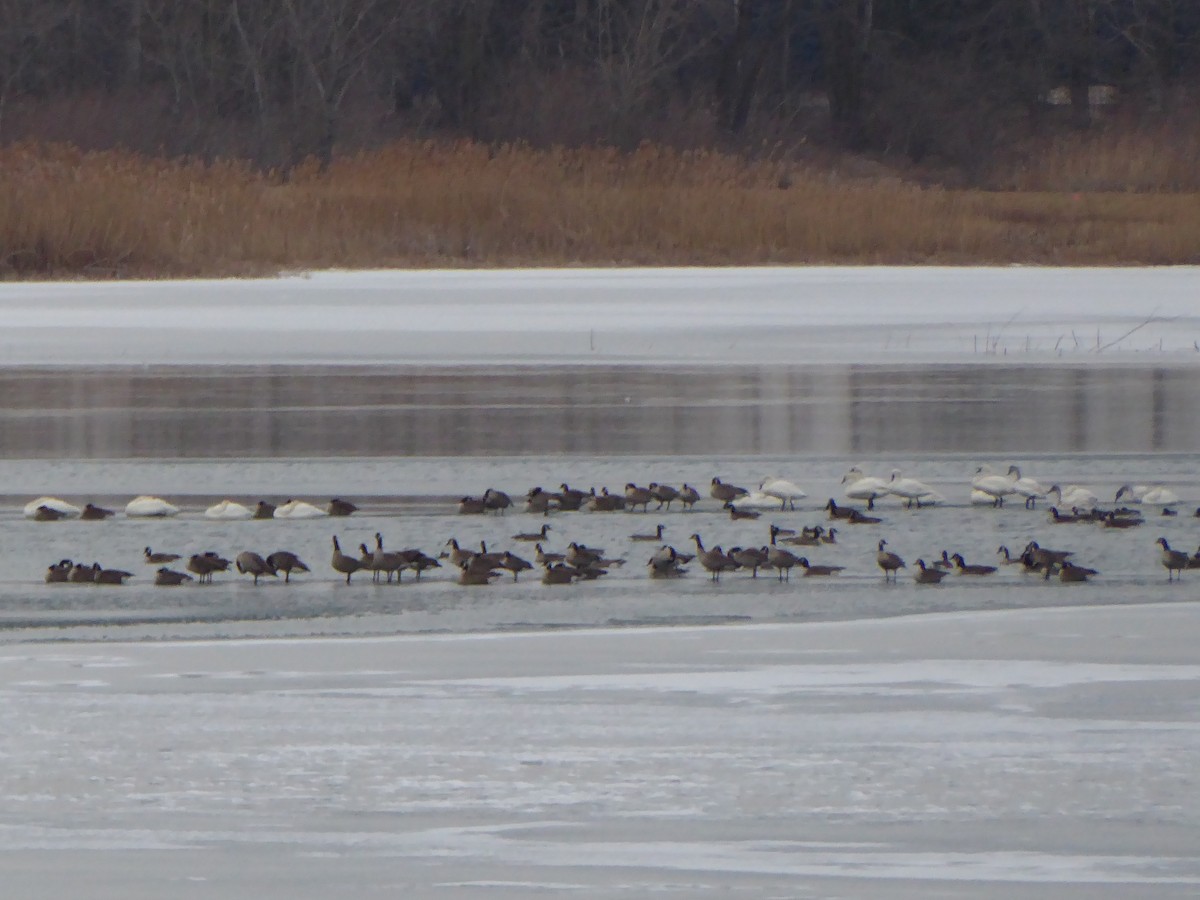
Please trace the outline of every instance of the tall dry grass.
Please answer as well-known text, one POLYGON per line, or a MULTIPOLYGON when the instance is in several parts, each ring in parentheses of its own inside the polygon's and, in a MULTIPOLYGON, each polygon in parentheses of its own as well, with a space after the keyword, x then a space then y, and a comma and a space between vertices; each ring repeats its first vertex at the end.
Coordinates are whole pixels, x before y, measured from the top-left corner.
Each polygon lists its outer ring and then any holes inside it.
POLYGON ((303 166, 285 178, 237 163, 156 160, 115 152, 85 154, 63 146, 23 145, 0 150, 0 271, 9 277, 239 275, 300 268, 446 266, 694 264, 1159 264, 1200 262, 1200 203, 1192 193, 961 191, 923 188, 892 178, 854 178, 772 162, 753 162, 712 152, 678 152, 647 146, 627 155, 604 149, 538 151, 524 147, 408 142, 338 160, 327 173, 303 166))

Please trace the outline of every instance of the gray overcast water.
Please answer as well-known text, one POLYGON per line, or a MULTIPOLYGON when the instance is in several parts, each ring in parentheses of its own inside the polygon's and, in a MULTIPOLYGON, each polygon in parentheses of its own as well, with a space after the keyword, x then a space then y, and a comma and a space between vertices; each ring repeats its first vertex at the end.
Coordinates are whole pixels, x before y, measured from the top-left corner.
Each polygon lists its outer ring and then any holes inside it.
POLYGON ((1200 445, 1200 377, 1194 367, 1080 366, 732 366, 715 367, 289 367, 153 367, 85 369, 8 369, 0 372, 0 457, 12 459, 95 458, 222 458, 512 455, 525 454, 757 454, 1102 453, 1194 452, 1200 445))

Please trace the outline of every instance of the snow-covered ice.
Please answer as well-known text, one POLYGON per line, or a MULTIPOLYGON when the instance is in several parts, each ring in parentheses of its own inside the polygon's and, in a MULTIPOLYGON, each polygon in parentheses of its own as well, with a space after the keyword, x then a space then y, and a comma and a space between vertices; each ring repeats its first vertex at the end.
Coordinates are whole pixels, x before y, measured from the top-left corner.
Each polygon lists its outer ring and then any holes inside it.
POLYGON ((724 269, 530 269, 526 270, 330 272, 274 279, 8 284, 0 286, 0 352, 9 365, 133 364, 496 363, 741 363, 1094 360, 1098 348, 1111 359, 1200 362, 1200 268, 1061 268, 779 267, 724 269))
POLYGON ((0 871, 5 897, 87 896, 91 898, 408 896, 517 898, 552 892, 594 897, 673 895, 773 897, 1190 898, 1200 892, 1199 719, 1194 692, 1200 673, 1200 605, 1183 604, 962 613, 843 623, 350 639, 4 646, 0 650, 0 790, 0 871))

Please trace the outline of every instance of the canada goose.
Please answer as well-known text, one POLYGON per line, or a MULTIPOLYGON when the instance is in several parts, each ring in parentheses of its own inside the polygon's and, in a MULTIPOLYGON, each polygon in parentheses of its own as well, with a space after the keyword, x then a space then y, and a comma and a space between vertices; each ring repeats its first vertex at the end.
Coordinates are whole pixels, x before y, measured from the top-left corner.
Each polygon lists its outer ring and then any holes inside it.
POLYGON ((1030 509, 1035 508, 1037 499, 1044 499, 1048 493, 1048 489, 1035 479, 1022 476, 1019 466, 1009 465, 1008 474, 1012 480, 1015 493, 1025 498, 1025 508, 1030 509))
POLYGON ((346 584, 350 584, 352 574, 363 567, 360 561, 342 552, 337 537, 332 536, 332 547, 331 566, 337 573, 345 575, 346 584))
POLYGON ((584 491, 571 488, 565 482, 560 485, 560 490, 557 496, 559 508, 565 511, 577 511, 581 509, 583 502, 588 498, 588 493, 584 491))
POLYGON ((268 564, 277 571, 283 571, 285 575, 285 583, 289 583, 291 571, 311 572, 309 568, 295 553, 284 550, 272 552, 267 558, 268 564))
POLYGON ((1015 565, 1022 564, 1022 560, 1021 556, 1015 557, 1012 556, 1009 550, 1006 546, 1002 545, 998 547, 997 553, 1002 557, 1001 562, 1005 565, 1015 565))
MULTIPOLYGON (((1198 548, 1197 552, 1190 557, 1187 566, 1188 569, 1200 569, 1200 548, 1198 548)), ((64 560, 65 563, 70 561, 64 560)))
POLYGON ((235 501, 226 499, 207 508, 204 514, 205 518, 223 520, 240 520, 253 518, 254 514, 248 507, 235 501))
POLYGON ((1120 501, 1124 495, 1128 494, 1132 502, 1148 505, 1165 506, 1179 503, 1179 497, 1167 488, 1155 485, 1137 485, 1125 484, 1118 489, 1114 501, 1120 501))
POLYGON ((1001 475, 994 472, 991 467, 985 464, 977 468, 976 472, 971 482, 972 490, 980 492, 992 498, 992 506, 997 507, 1003 507, 1004 498, 1016 492, 1014 479, 1006 475, 1001 475))
POLYGON ((125 507, 126 517, 171 517, 179 514, 179 508, 158 497, 142 495, 134 498, 125 507))
POLYGON ((916 561, 917 567, 913 574, 914 581, 919 584, 939 584, 946 576, 947 572, 931 567, 927 567, 922 558, 916 561))
POLYGON ((877 565, 884 571, 886 583, 890 572, 894 580, 898 573, 898 569, 906 567, 903 559, 893 552, 885 550, 887 544, 886 540, 881 539, 878 544, 877 557, 877 565))
POLYGON ((374 551, 368 551, 364 544, 361 548, 363 555, 363 568, 369 569, 372 573, 372 582, 378 582, 381 574, 385 575, 386 581, 390 583, 394 575, 407 564, 407 560, 400 553, 384 551, 383 540, 381 533, 375 532, 375 547, 374 551))
POLYGON ((36 521, 44 522, 47 521, 57 521, 67 517, 66 513, 57 510, 43 504, 36 509, 33 518, 36 521))
POLYGON ((152 552, 151 548, 148 546, 144 548, 144 561, 146 564, 159 565, 176 561, 181 559, 181 555, 172 553, 157 552, 152 552))
POLYGON ((862 525, 866 525, 879 524, 882 520, 880 517, 870 516, 864 514, 856 509, 852 509, 846 520, 849 524, 862 525))
POLYGON ((778 538, 782 538, 785 540, 790 537, 794 537, 796 533, 794 529, 783 528, 773 523, 769 527, 769 543, 772 545, 776 544, 778 538))
POLYGON ((123 585, 127 579, 132 578, 132 573, 126 571, 114 569, 105 569, 101 567, 99 563, 93 563, 93 570, 94 573, 93 578, 94 583, 104 585, 123 585))
POLYGON ((157 586, 177 586, 186 581, 194 581, 193 577, 185 573, 176 571, 164 566, 158 569, 155 575, 154 584, 157 586))
POLYGON ((1115 511, 1109 511, 1101 521, 1102 526, 1108 528, 1117 528, 1122 529, 1140 526, 1145 523, 1141 516, 1133 517, 1126 515, 1120 515, 1115 511))
POLYGON ((821 537, 824 532, 823 526, 818 525, 811 528, 805 527, 800 534, 780 539, 781 543, 799 546, 818 546, 821 542, 821 537))
POLYGON ((947 571, 953 569, 955 564, 946 550, 942 550, 940 556, 930 564, 935 568, 947 571))
POLYGON ((797 562, 805 571, 804 573, 805 577, 810 577, 833 576, 844 570, 844 566, 811 564, 805 557, 801 557, 797 562))
POLYGON ((630 536, 630 540, 642 542, 660 542, 663 538, 664 527, 661 523, 656 526, 655 532, 649 534, 643 533, 635 533, 630 536))
POLYGON ((854 508, 838 506, 835 499, 831 498, 823 508, 829 513, 830 520, 845 519, 849 519, 856 511, 854 508))
MULTIPOLYGON (((821 543, 833 545, 837 543, 837 527, 831 527, 823 534, 819 533, 817 535, 821 543)), ((816 527, 820 529, 821 525, 816 527)))
POLYGON ((485 509, 496 512, 499 515, 504 515, 505 511, 512 505, 511 497, 505 492, 490 487, 485 490, 483 498, 485 509))
POLYGON ((486 541, 480 540, 480 550, 472 559, 469 563, 477 566, 486 565, 493 569, 499 567, 504 556, 503 552, 488 551, 486 541))
MULTIPOLYGON (((678 499, 686 510, 691 510, 700 499, 700 493, 693 487, 686 483, 682 484, 678 494, 678 499)), ((1200 508, 1196 511, 1200 516, 1200 508)))
POLYGON ((540 543, 535 545, 536 552, 535 559, 538 564, 545 566, 549 566, 556 563, 563 562, 565 558, 565 554, 550 552, 546 552, 540 543))
POLYGON ((254 513, 253 519, 273 519, 276 510, 276 506, 265 501, 261 500, 257 504, 254 513))
POLYGON ((1056 506, 1051 506, 1048 511, 1049 519, 1052 524, 1076 524, 1080 522, 1081 518, 1078 513, 1073 512, 1069 513, 1062 513, 1056 506))
POLYGON ((758 519, 761 513, 755 511, 738 509, 732 502, 726 502, 723 507, 728 510, 730 519, 734 521, 741 520, 751 520, 758 519))
POLYGON ((526 560, 506 551, 502 556, 500 563, 500 567, 512 572, 514 582, 518 581, 519 572, 533 568, 533 564, 526 560))
POLYGON ((458 513, 465 515, 482 515, 486 510, 485 500, 481 497, 463 496, 458 503, 458 513))
POLYGON ((750 569, 752 573, 752 578, 756 578, 758 568, 762 567, 767 563, 768 552, 767 548, 748 548, 734 547, 726 554, 743 569, 750 569))
POLYGON ((560 563, 555 563, 545 569, 541 579, 542 583, 546 585, 556 585, 571 584, 579 578, 580 572, 576 568, 560 563))
POLYGON ((45 583, 66 583, 68 580, 73 567, 72 561, 68 559, 64 559, 59 562, 48 566, 45 576, 45 583))
POLYGON ((698 533, 691 536, 697 546, 697 557, 703 567, 710 572, 713 581, 719 581, 720 574, 724 571, 738 568, 738 563, 723 552, 719 546, 706 550, 698 533))
POLYGON ((590 548, 575 542, 571 542, 565 555, 565 562, 570 565, 577 567, 598 561, 603 557, 603 551, 599 549, 590 548))
POLYGON ((416 573, 415 578, 419 581, 423 572, 432 568, 440 568, 441 565, 439 561, 427 555, 421 551, 417 550, 409 563, 409 567, 416 573))
POLYGON ((274 512, 274 519, 307 519, 318 518, 328 516, 325 510, 305 501, 290 499, 283 504, 277 507, 274 512))
POLYGON ((253 575, 253 584, 257 585, 260 576, 266 576, 277 577, 277 573, 267 560, 257 553, 250 551, 242 551, 235 557, 235 565, 239 573, 253 575))
POLYGON ((625 509, 625 498, 622 496, 610 494, 607 487, 603 487, 600 494, 596 494, 594 489, 587 503, 588 509, 594 512, 609 512, 625 509))
POLYGON ((645 513, 648 511, 648 503, 656 499, 653 493, 647 488, 641 487, 631 482, 625 485, 624 492, 625 500, 627 508, 635 508, 640 505, 645 513))
POLYGON ((649 491, 658 502, 657 510, 663 509, 664 505, 669 512, 671 503, 679 497, 679 490, 668 485, 651 482, 648 486, 649 491))
POLYGON ((1048 579, 1056 568, 1061 582, 1080 583, 1085 582, 1092 576, 1100 574, 1097 570, 1088 568, 1065 561, 1059 565, 1047 567, 1044 578, 1048 579))
POLYGON ((546 516, 552 509, 562 508, 559 496, 546 492, 540 486, 530 489, 526 495, 526 512, 546 516))
POLYGON ((687 571, 683 566, 684 560, 673 547, 664 545, 650 557, 647 563, 650 578, 673 578, 682 577, 687 571))
POLYGON ((1086 487, 1074 485, 1061 486, 1055 483, 1046 493, 1048 497, 1052 495, 1056 498, 1056 505, 1062 508, 1070 508, 1075 507, 1090 508, 1100 503, 1097 495, 1086 487))
POLYGON ((867 510, 874 510, 874 500, 890 494, 888 482, 878 477, 865 475, 859 466, 852 466, 842 478, 842 483, 847 487, 843 490, 847 498, 854 500, 867 500, 867 510))
POLYGON ((490 584, 495 580, 501 577, 502 573, 483 566, 474 567, 469 565, 461 569, 457 584, 465 586, 485 586, 490 584))
POLYGON ((85 506, 80 514, 80 519, 87 521, 95 521, 107 519, 115 514, 113 510, 96 506, 89 502, 85 506))
POLYGON ((513 540, 528 542, 539 542, 547 539, 550 528, 549 524, 544 524, 538 532, 530 533, 519 533, 512 536, 513 540))
POLYGON ((802 558, 785 549, 772 544, 767 549, 766 563, 777 570, 779 581, 790 580, 790 571, 802 558))
POLYGON ((905 499, 907 507, 911 508, 915 504, 918 509, 924 504, 930 505, 945 501, 943 497, 930 486, 918 480, 904 477, 899 469, 893 469, 891 473, 891 479, 888 483, 889 493, 905 499))
POLYGON ((775 498, 780 502, 780 509, 794 509, 795 500, 802 500, 808 496, 806 492, 792 482, 776 476, 769 476, 760 482, 759 491, 765 495, 775 498))
POLYGON ((80 509, 64 500, 54 497, 44 496, 31 501, 24 506, 23 513, 26 518, 34 519, 40 508, 45 507, 62 514, 60 518, 74 517, 81 515, 80 509))
POLYGON ((82 563, 74 563, 68 575, 68 581, 72 583, 94 583, 95 567, 82 563))
POLYGON ((719 477, 714 477, 711 482, 710 491, 710 496, 724 503, 727 503, 740 497, 745 496, 750 492, 747 489, 722 482, 719 477))
POLYGON ((957 572, 962 575, 981 576, 992 574, 997 571, 997 567, 993 566, 978 564, 966 564, 961 554, 956 553, 950 558, 954 561, 957 572))
POLYGON ((1161 516, 1168 517, 1174 517, 1178 515, 1178 513, 1176 510, 1164 507, 1161 511, 1161 516))
POLYGON ((329 503, 326 510, 328 515, 334 517, 343 517, 351 515, 358 510, 358 507, 353 503, 340 498, 332 498, 329 503))
POLYGON ((1035 541, 1030 541, 1026 546, 1024 554, 1029 556, 1033 561, 1043 567, 1053 564, 1060 564, 1073 555, 1073 551, 1050 550, 1042 547, 1035 541))
POLYGON ((195 554, 189 557, 186 568, 197 575, 199 584, 212 583, 212 577, 215 572, 228 570, 229 560, 223 558, 210 550, 202 554, 195 554))
POLYGON ((1176 576, 1181 576, 1182 571, 1188 567, 1190 560, 1187 553, 1171 549, 1165 537, 1161 537, 1155 542, 1162 546, 1161 560, 1163 565, 1168 571, 1169 582, 1176 576))

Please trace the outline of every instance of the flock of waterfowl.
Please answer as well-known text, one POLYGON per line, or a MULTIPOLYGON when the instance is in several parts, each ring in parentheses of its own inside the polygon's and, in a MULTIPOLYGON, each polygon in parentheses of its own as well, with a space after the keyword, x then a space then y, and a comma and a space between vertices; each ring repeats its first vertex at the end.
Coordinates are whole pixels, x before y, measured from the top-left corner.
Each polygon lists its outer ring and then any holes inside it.
MULTIPOLYGON (((630 545, 657 544, 644 565, 651 579, 680 578, 696 565, 715 582, 725 573, 741 571, 756 579, 760 570, 773 572, 782 583, 797 569, 806 577, 831 577, 847 567, 807 558, 837 544, 838 526, 879 525, 883 518, 871 514, 877 501, 893 496, 911 509, 945 503, 944 496, 928 484, 893 471, 888 479, 871 476, 854 466, 842 479, 846 498, 866 503, 862 509, 830 499, 820 507, 829 521, 796 529, 770 523, 766 542, 755 546, 707 547, 698 528, 690 535, 687 553, 665 541, 665 525, 629 534, 630 545)), ((462 585, 485 585, 510 575, 516 582, 524 571, 537 571, 543 584, 560 585, 600 578, 626 563, 626 557, 572 540, 560 553, 545 549, 558 526, 544 522, 539 529, 512 534, 511 541, 534 546, 530 559, 510 549, 490 550, 484 540, 476 551, 451 538, 433 556, 416 547, 387 550, 381 531, 374 534, 374 548, 360 542, 357 554, 344 552, 337 536, 332 537, 331 569, 348 584, 357 573, 369 574, 374 582, 400 583, 407 571, 417 580, 429 569, 449 568, 462 585)), ((1134 504, 1103 510, 1095 493, 1082 485, 1041 485, 1012 466, 1003 474, 981 465, 971 480, 970 504, 998 506, 1015 497, 1031 510, 1039 500, 1056 500, 1047 515, 1053 524, 1092 524, 1102 528, 1133 529, 1147 521, 1140 510, 1155 505, 1162 515, 1175 515, 1179 497, 1161 485, 1121 485, 1114 499, 1134 504)), ((996 565, 969 563, 960 551, 915 559, 911 567, 880 538, 874 561, 886 581, 895 580, 903 568, 917 584, 936 584, 951 576, 985 578, 1008 566, 1066 582, 1083 582, 1100 573, 1076 560, 1070 550, 1049 550, 1031 540, 1018 555, 1001 545, 996 565)), ((520 505, 523 511, 546 517, 571 512, 650 511, 692 510, 704 500, 697 488, 685 483, 677 487, 655 482, 643 486, 630 482, 620 492, 594 488, 584 491, 562 483, 557 490, 529 489, 520 505)), ((254 581, 312 571, 294 551, 280 550, 264 555, 245 549, 228 558, 213 550, 187 556, 144 548, 144 563, 155 567, 155 585, 210 584, 214 575, 234 569, 254 581)), ((779 477, 764 478, 754 490, 713 478, 706 493, 731 520, 753 522, 770 510, 782 515, 808 496, 797 484, 779 477)), ((261 500, 255 509, 228 499, 205 509, 204 517, 215 520, 347 516, 357 511, 355 504, 335 498, 323 507, 294 499, 276 507, 261 500)), ((48 583, 123 584, 134 575, 127 570, 63 559, 49 566, 44 577, 48 583)), ((49 496, 27 503, 24 515, 39 522, 64 518, 105 519, 115 513, 89 504, 79 507, 49 496)), ((463 496, 456 506, 462 515, 501 515, 519 504, 507 493, 491 487, 480 496, 463 496)), ((1156 541, 1169 581, 1200 565, 1200 549, 1193 555, 1173 549, 1164 536, 1156 541)), ((126 517, 171 517, 180 509, 159 497, 139 496, 125 506, 126 517)))

